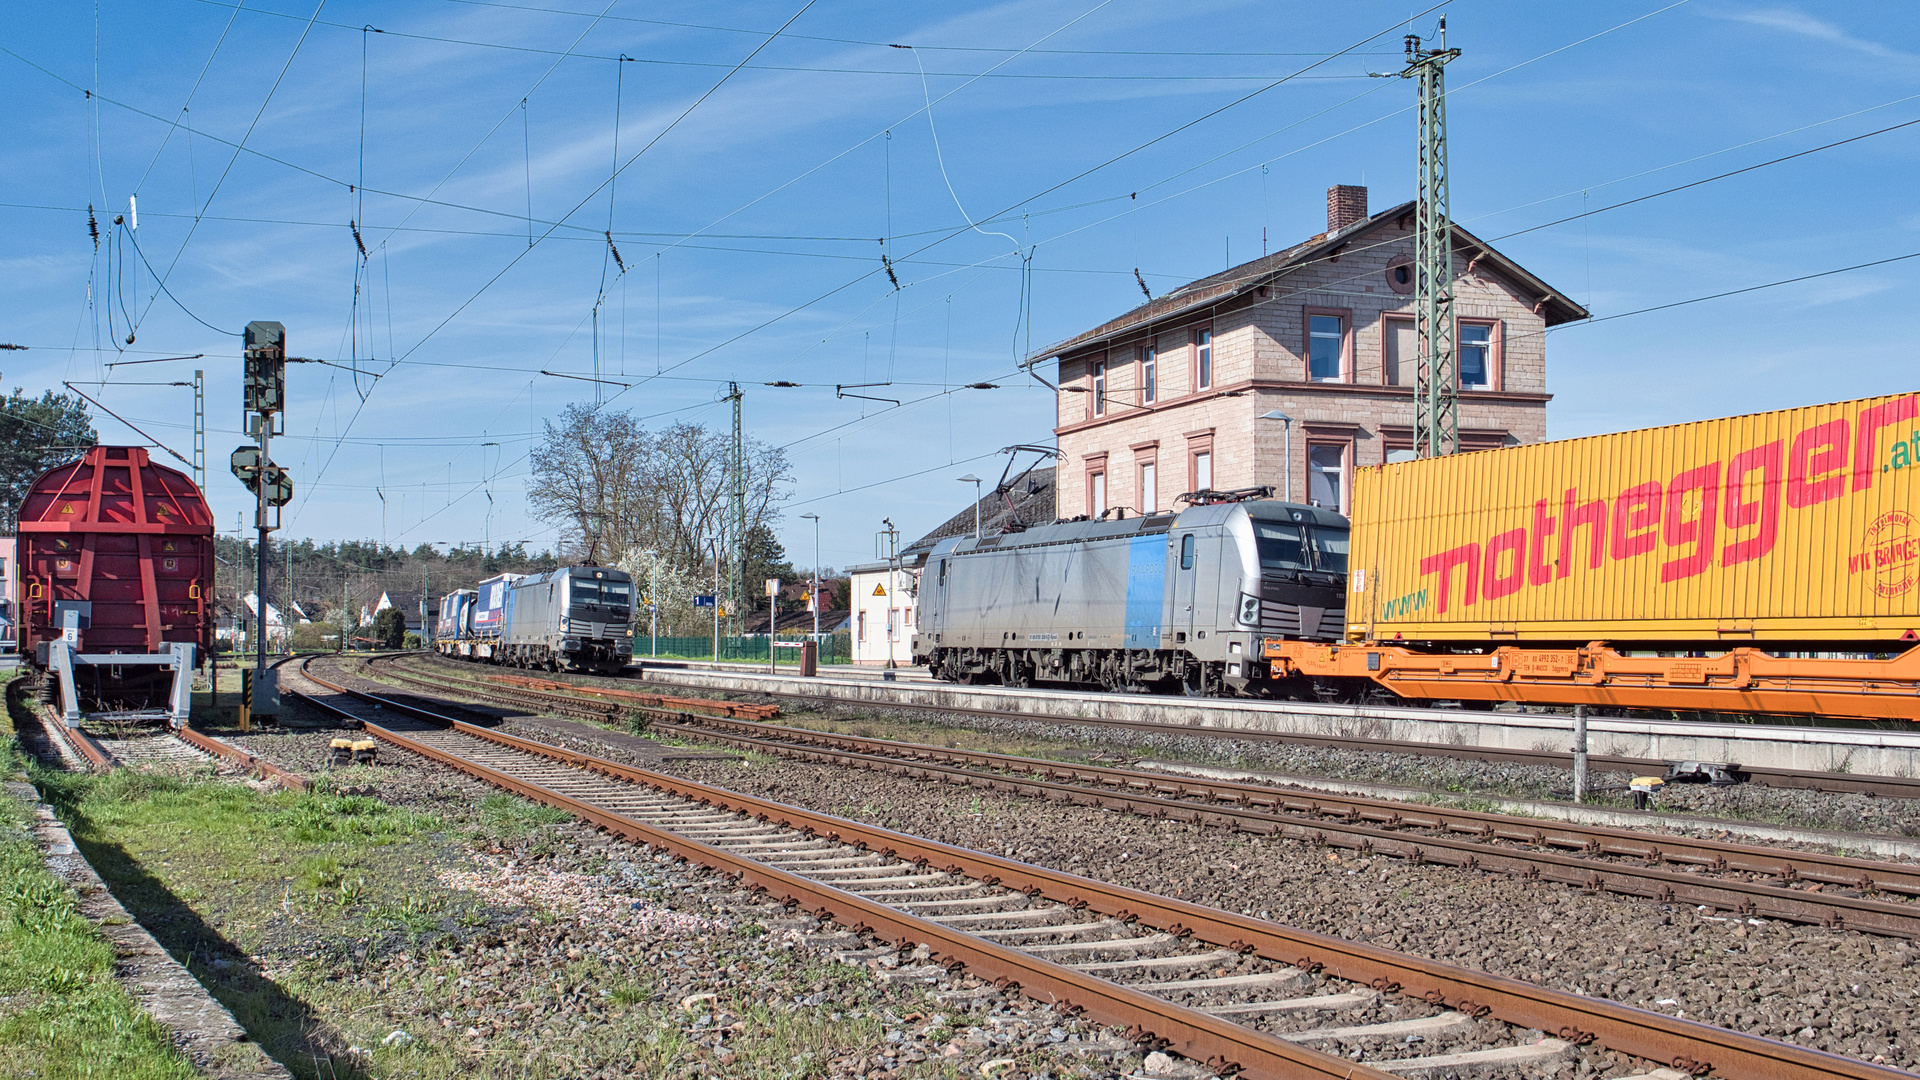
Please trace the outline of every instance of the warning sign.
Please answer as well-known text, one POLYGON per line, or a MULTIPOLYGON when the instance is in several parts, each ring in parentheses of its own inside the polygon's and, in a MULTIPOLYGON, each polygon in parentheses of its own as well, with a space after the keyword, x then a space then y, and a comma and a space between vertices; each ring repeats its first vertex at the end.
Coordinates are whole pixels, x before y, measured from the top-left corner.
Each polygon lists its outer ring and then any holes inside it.
POLYGON ((883 597, 887 595, 885 590, 882 584, 877 583, 873 592, 872 595, 878 597, 883 597))

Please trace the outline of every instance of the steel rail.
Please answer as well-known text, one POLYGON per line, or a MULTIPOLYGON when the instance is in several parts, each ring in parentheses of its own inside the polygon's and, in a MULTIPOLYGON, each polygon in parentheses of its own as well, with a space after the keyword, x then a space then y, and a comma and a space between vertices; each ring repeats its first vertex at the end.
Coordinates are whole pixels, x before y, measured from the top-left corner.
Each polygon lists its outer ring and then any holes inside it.
MULTIPOLYGON (((950 966, 964 966, 1035 1000, 1082 1011, 1104 1023, 1125 1028, 1135 1039, 1164 1047, 1223 1071, 1236 1068, 1263 1077, 1323 1077, 1327 1080, 1393 1080, 1392 1074, 1279 1039, 1249 1027, 1112 983, 886 906, 866 898, 605 809, 356 717, 368 732, 393 745, 515 793, 564 810, 624 840, 642 842, 713 869, 823 917, 902 945, 923 944, 950 966)), ((816 835, 828 819, 798 823, 780 818, 781 805, 741 807, 732 793, 696 785, 684 790, 668 778, 491 731, 449 718, 435 717, 459 733, 706 803, 816 835)), ((327 688, 392 709, 431 717, 436 714, 328 682, 303 669, 304 676, 327 688)), ((352 714, 308 696, 308 700, 343 716, 352 714)))
POLYGON ((47 729, 50 736, 63 742, 85 760, 91 769, 110 772, 115 766, 113 759, 90 733, 83 729, 70 727, 61 719, 43 714, 41 720, 43 727, 47 729))
MULTIPOLYGON (((1317 971, 1384 991, 1416 995, 1431 1003, 1551 1033, 1578 1045, 1595 1044, 1692 1073, 1761 1080, 1822 1077, 1885 1080, 1914 1077, 1911 1073, 1842 1056, 1404 954, 1023 863, 753 797, 436 717, 464 734, 806 832, 1043 897, 1308 970, 1317 971)), ((337 691, 404 711, 427 712, 323 682, 337 691)), ((1070 994, 1084 993, 1085 976, 1070 972, 1064 983, 1070 994)), ((955 932, 929 923, 925 932, 942 943, 955 932)), ((1366 1067, 1341 1061, 1341 1068, 1358 1077, 1366 1067)), ((998 962, 997 950, 979 952, 987 963, 998 962)), ((1168 1012, 1166 1003, 1153 1000, 1156 1018, 1168 1012)), ((887 924, 905 917, 882 907, 887 924)), ((699 850, 693 842, 675 838, 682 850, 699 850)), ((805 889, 838 893, 811 881, 805 889)), ((756 874, 779 873, 749 862, 756 874)))
POLYGON ((219 757, 240 766, 253 776, 276 781, 282 786, 294 790, 305 791, 310 789, 309 781, 255 754, 189 727, 184 726, 173 730, 174 736, 199 751, 219 757))
MULTIPOLYGON (((1016 756, 886 741, 678 712, 653 727, 779 755, 865 768, 881 768, 985 788, 1330 845, 1414 861, 1495 872, 1672 903, 1703 905, 1749 915, 1906 938, 1920 938, 1920 905, 1789 888, 1794 881, 1920 897, 1920 867, 1666 835, 1656 840, 1641 832, 1321 793, 1302 795, 1250 784, 1183 778, 1101 766, 1069 765, 1016 756), (1677 864, 1711 871, 1765 875, 1779 885, 1593 861, 1594 856, 1677 864), (1575 851, 1581 856, 1498 847, 1500 841, 1575 851), (1407 836, 1403 828, 1430 830, 1441 835, 1407 836)), ((475 695, 566 705, 565 695, 536 691, 503 691, 467 680, 448 678, 475 695)), ((430 686, 427 678, 399 672, 404 681, 430 686)))
POLYGON ((1332 824, 1355 822, 1457 833, 1481 838, 1561 848, 1596 855, 1663 861, 1715 870, 1760 874, 1790 882, 1803 881, 1920 897, 1920 866, 1669 835, 1656 837, 1641 831, 1322 792, 1306 793, 1253 784, 943 747, 696 715, 669 724, 680 733, 710 737, 717 733, 757 742, 793 742, 897 760, 971 765, 1006 771, 1034 773, 1048 779, 1194 801, 1333 818, 1332 824))
MULTIPOLYGON (((1177 733, 1181 736, 1407 754, 1485 762, 1540 765, 1571 769, 1571 752, 1472 746, 1301 733, 1191 727, 1098 717, 1051 717, 1000 709, 907 702, 870 702, 823 693, 804 693, 742 685, 742 692, 848 708, 887 708, 1066 726, 1084 725, 1147 733, 1177 733)), ((1748 782, 1767 787, 1915 799, 1920 799, 1920 778, 1748 766, 1742 765, 1739 773, 1748 782)), ((1663 771, 1668 760, 1597 754, 1588 755, 1592 768, 1642 773, 1663 771)), ((669 675, 673 669, 657 669, 634 676, 639 679, 669 675)), ((959 687, 942 684, 941 689, 959 691, 959 687)))
POLYGON ((9 685, 8 693, 16 695, 14 701, 25 706, 41 726, 54 753, 64 759, 77 759, 85 763, 89 770, 107 771, 113 768, 112 759, 85 731, 71 728, 28 692, 23 681, 15 681, 9 685), (63 746, 68 753, 60 753, 63 746))
MULTIPOLYGON (((1478 841, 1447 836, 1409 836, 1386 828, 1341 821, 1291 819, 1271 809, 1236 805, 1202 805, 1180 800, 1178 794, 1105 790, 1056 781, 814 745, 799 747, 774 740, 715 734, 693 726, 658 725, 687 734, 790 757, 864 767, 891 768, 904 773, 1004 791, 1297 840, 1462 869, 1487 871, 1668 902, 1710 906, 1743 914, 1907 938, 1920 937, 1920 906, 1843 896, 1829 896, 1760 883, 1699 876, 1640 866, 1620 866, 1552 852, 1514 850, 1490 845, 1490 838, 1549 843, 1540 832, 1522 836, 1516 830, 1526 819, 1506 819, 1499 834, 1490 829, 1478 841)), ((1435 821, 1420 827, 1479 832, 1435 821)), ((1401 824, 1418 826, 1419 810, 1402 817, 1401 824)), ((1643 842, 1641 850, 1659 850, 1643 842)), ((1850 884, 1864 884, 1857 874, 1850 884)))

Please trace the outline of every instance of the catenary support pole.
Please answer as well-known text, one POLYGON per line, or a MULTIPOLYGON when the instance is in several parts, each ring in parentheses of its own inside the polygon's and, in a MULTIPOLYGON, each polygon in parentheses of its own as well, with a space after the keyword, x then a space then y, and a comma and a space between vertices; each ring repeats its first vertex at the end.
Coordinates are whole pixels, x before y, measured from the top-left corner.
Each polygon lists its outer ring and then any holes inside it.
POLYGON ((1444 66, 1460 52, 1446 46, 1444 15, 1439 22, 1438 48, 1423 48, 1420 38, 1409 34, 1405 40, 1407 65, 1400 74, 1418 81, 1418 165, 1415 206, 1415 309, 1418 358, 1415 393, 1415 451, 1420 458, 1442 456, 1459 452, 1458 383, 1453 265, 1445 107, 1444 66))

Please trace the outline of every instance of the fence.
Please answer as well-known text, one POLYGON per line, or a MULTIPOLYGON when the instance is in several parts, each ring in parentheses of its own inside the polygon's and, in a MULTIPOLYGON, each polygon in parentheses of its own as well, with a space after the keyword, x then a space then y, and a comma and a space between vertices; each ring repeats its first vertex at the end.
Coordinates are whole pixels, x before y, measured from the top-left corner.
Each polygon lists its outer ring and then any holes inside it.
MULTIPOLYGON (((652 651, 654 638, 644 632, 634 635, 634 653, 637 660, 652 656, 682 659, 714 659, 714 640, 711 636, 691 637, 659 637, 657 654, 652 651)), ((768 660, 769 644, 765 635, 721 637, 718 658, 723 661, 764 662, 768 660)), ((850 637, 845 634, 822 634, 819 640, 818 662, 823 665, 851 663, 850 637)), ((799 666, 799 649, 776 649, 775 663, 787 666, 799 666)), ((811 639, 811 634, 782 632, 778 640, 798 642, 811 639)))

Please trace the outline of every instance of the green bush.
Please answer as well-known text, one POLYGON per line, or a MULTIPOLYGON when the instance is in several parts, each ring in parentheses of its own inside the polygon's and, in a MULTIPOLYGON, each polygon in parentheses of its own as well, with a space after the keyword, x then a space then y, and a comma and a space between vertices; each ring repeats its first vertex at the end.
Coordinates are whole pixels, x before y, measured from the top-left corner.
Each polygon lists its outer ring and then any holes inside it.
POLYGON ((376 646, 393 649, 403 648, 406 634, 404 614, 398 608, 388 607, 380 610, 374 617, 370 634, 376 646))
POLYGON ((336 649, 341 631, 338 625, 325 623, 300 623, 293 628, 292 646, 295 651, 301 652, 322 651, 336 649))

